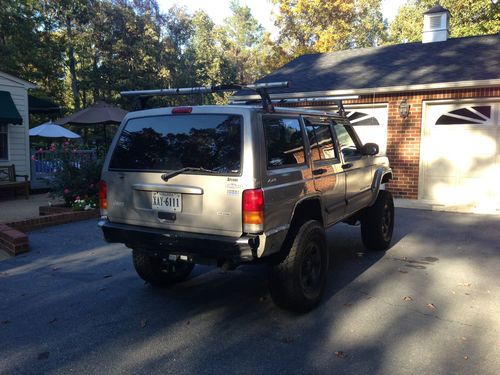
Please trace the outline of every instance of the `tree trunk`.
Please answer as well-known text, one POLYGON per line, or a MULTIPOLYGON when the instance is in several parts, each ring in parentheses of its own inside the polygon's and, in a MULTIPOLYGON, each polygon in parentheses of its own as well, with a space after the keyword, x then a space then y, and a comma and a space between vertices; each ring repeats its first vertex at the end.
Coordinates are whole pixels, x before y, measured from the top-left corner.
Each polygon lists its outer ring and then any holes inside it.
POLYGON ((71 79, 71 87, 74 101, 75 109, 80 111, 80 98, 79 94, 77 78, 76 73, 76 65, 74 53, 73 42, 73 32, 71 26, 71 19, 68 15, 66 18, 67 35, 68 39, 68 56, 69 68, 71 79))

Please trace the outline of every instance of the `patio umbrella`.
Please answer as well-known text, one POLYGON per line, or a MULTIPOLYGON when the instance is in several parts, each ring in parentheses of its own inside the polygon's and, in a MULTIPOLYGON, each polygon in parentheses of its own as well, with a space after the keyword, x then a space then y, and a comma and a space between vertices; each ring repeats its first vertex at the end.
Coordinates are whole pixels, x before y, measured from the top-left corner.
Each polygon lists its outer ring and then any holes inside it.
POLYGON ((128 111, 122 109, 105 102, 100 101, 88 107, 56 121, 56 123, 62 125, 66 124, 81 125, 103 125, 103 130, 105 143, 107 147, 106 124, 119 124, 128 112, 128 111))
POLYGON ((81 136, 67 129, 52 122, 49 122, 42 124, 29 130, 29 136, 38 136, 52 138, 79 138, 81 136))
POLYGON ((56 123, 62 125, 66 124, 83 125, 106 124, 119 124, 128 112, 120 108, 101 101, 84 109, 56 121, 56 123))

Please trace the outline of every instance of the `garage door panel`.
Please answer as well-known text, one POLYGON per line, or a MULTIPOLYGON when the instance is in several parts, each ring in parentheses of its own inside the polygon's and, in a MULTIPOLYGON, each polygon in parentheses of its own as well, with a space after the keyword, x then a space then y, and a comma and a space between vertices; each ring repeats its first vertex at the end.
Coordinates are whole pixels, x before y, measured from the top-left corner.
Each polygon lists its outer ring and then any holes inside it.
POLYGON ((346 110, 347 116, 354 127, 362 143, 375 143, 379 145, 380 154, 386 154, 387 142, 387 132, 388 110, 387 105, 379 105, 346 106, 346 110))
POLYGON ((421 198, 432 200, 442 204, 465 205, 472 205, 478 207, 496 207, 500 199, 500 130, 499 122, 500 102, 498 98, 493 100, 463 101, 444 103, 426 102, 423 124, 421 155, 422 170, 421 177, 421 198))

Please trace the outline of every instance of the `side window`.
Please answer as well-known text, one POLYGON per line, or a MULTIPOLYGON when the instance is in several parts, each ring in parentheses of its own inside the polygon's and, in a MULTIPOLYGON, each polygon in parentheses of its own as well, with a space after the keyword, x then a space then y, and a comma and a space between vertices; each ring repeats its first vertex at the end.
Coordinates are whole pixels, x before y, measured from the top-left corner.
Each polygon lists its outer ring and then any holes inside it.
POLYGON ((356 144, 353 139, 351 135, 343 124, 334 123, 334 128, 339 144, 340 151, 341 151, 345 158, 362 155, 361 153, 357 148, 356 144))
POLYGON ((268 116, 264 115, 262 119, 264 128, 265 139, 267 158, 267 165, 268 169, 273 168, 299 164, 303 164, 305 159, 302 132, 298 118, 286 118, 275 116, 268 116))
POLYGON ((308 118, 304 118, 306 129, 310 144, 311 150, 311 156, 313 161, 316 161, 328 159, 332 159, 337 157, 334 146, 333 139, 328 121, 321 121, 321 119, 308 118))

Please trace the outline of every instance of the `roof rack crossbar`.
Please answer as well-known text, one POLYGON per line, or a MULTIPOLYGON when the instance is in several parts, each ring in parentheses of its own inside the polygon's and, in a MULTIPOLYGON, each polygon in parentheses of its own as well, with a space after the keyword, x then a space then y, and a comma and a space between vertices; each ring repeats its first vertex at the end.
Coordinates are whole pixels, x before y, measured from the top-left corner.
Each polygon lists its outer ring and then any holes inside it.
MULTIPOLYGON (((321 102, 330 101, 334 102, 338 109, 338 113, 345 116, 345 111, 342 100, 353 99, 358 99, 359 95, 334 96, 320 97, 313 97, 291 98, 276 98, 277 95, 273 95, 273 99, 270 99, 271 103, 296 103, 321 102)), ((258 99, 251 99, 249 100, 243 100, 233 101, 229 104, 250 104, 262 101, 258 99)))
POLYGON ((273 105, 267 90, 273 88, 285 88, 289 87, 289 81, 284 81, 282 82, 256 83, 257 84, 233 84, 227 85, 205 86, 181 88, 156 89, 152 90, 145 90, 123 91, 119 93, 123 96, 136 97, 138 98, 140 108, 144 109, 149 98, 153 96, 194 95, 199 94, 203 96, 203 94, 222 92, 228 92, 248 89, 256 91, 261 97, 261 101, 265 110, 268 111, 273 111, 273 105))

